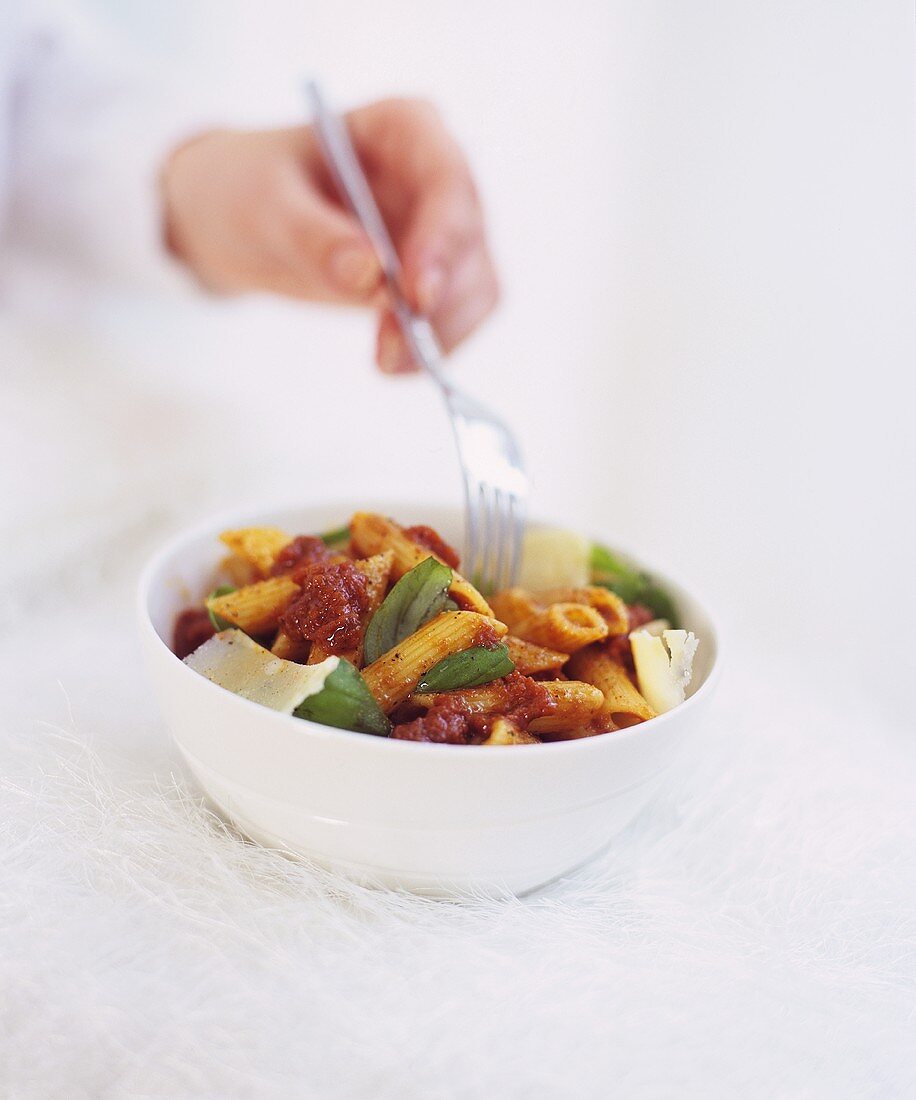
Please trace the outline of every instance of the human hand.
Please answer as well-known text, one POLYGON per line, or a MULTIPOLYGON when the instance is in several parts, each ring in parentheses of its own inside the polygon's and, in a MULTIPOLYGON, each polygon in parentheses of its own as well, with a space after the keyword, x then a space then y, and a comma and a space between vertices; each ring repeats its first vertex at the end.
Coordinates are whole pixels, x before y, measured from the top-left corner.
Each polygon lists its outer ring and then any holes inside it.
MULTIPOLYGON (((313 301, 369 306, 380 311, 376 360, 383 370, 402 373, 415 367, 391 310, 377 259, 356 220, 341 206, 311 126, 256 132, 213 131, 180 146, 167 161, 163 175, 166 234, 170 248, 206 285, 221 291, 265 290, 313 301)), ((482 210, 467 162, 435 110, 423 101, 394 99, 362 107, 346 115, 350 133, 403 264, 403 291, 413 307, 429 316, 446 352, 454 348, 493 310, 498 298, 497 278, 485 238, 482 210)))

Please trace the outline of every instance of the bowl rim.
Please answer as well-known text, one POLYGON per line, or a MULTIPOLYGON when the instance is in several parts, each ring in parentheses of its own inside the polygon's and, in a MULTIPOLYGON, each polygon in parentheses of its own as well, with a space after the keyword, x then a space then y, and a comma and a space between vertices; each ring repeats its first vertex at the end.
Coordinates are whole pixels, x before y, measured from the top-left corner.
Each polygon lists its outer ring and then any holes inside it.
MULTIPOLYGON (((224 510, 179 530, 165 541, 147 560, 141 571, 137 584, 136 605, 141 633, 169 656, 178 675, 192 677, 199 686, 216 693, 225 701, 230 698, 259 721, 278 723, 277 729, 330 741, 343 739, 343 743, 364 744, 367 751, 424 753, 440 757, 458 752, 462 758, 494 760, 493 750, 502 748, 531 753, 575 753, 603 751, 600 746, 628 743, 640 738, 646 739, 665 724, 693 710, 696 702, 711 695, 719 680, 722 662, 722 631, 719 620, 693 586, 674 581, 701 609, 711 626, 714 655, 706 678, 697 690, 676 707, 644 723, 582 738, 508 746, 460 745, 393 739, 325 725, 281 713, 230 692, 197 673, 177 657, 155 628, 148 608, 154 581, 163 564, 182 544, 190 543, 215 530, 240 524, 258 514, 338 506, 336 499, 307 502, 283 501, 249 507, 224 510)), ((397 514, 400 502, 370 502, 357 506, 340 504, 342 513, 371 509, 397 514)), ((440 503, 401 501, 401 510, 461 510, 457 507, 440 503)), ((615 546, 623 558, 642 564, 642 560, 615 546)), ((535 517, 528 523, 557 527, 561 525, 535 517)), ((670 579, 652 566, 645 567, 664 582, 670 579)))

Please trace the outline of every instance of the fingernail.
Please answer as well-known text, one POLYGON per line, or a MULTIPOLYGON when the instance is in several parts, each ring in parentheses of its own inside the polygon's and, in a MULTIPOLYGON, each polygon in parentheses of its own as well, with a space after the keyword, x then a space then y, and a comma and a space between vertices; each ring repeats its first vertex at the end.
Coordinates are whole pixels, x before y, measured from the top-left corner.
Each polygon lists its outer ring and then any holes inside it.
POLYGON ((346 244, 338 247, 332 254, 330 264, 332 274, 335 281, 342 290, 360 295, 367 294, 375 287, 380 275, 378 263, 374 255, 368 248, 355 244, 346 244))
POLYGON ((417 368, 412 356, 400 336, 395 333, 389 333, 383 338, 379 352, 378 360, 380 369, 385 373, 394 374, 413 373, 417 368))
POLYGON ((419 276, 417 286, 417 299, 420 310, 425 313, 431 313, 439 303, 446 281, 446 273, 444 267, 438 262, 422 270, 419 276))
POLYGON ((397 373, 403 350, 402 341, 396 333, 390 332, 385 334, 382 338, 379 350, 378 361, 380 369, 387 374, 397 373))

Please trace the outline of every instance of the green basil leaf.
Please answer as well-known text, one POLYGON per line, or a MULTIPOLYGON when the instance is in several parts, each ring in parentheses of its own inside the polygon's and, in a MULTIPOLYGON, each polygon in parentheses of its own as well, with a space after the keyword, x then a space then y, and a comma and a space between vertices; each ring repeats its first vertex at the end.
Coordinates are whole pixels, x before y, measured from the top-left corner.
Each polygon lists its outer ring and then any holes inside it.
POLYGON ((592 577, 592 583, 610 590, 620 597, 625 603, 630 604, 640 601, 644 588, 644 583, 642 577, 621 579, 612 579, 600 576, 592 577))
POLYGON ((331 549, 345 545, 350 540, 350 531, 349 526, 344 526, 324 533, 319 536, 322 542, 331 549))
POLYGON ((450 602, 447 593, 452 580, 452 569, 430 556, 407 572, 393 587, 372 618, 366 631, 364 643, 365 662, 370 664, 397 645, 421 626, 446 608, 450 602))
POLYGON ((623 562, 607 548, 594 542, 590 554, 591 582, 614 591, 626 604, 640 603, 650 609, 657 618, 667 619, 676 628, 678 621, 677 610, 670 596, 646 574, 634 569, 623 562))
POLYGON ((623 587, 638 588, 642 587, 642 576, 640 572, 626 564, 605 546, 593 542, 590 553, 589 564, 593 583, 602 583, 609 587, 615 583, 620 583, 623 587))
POLYGON ((646 578, 647 584, 637 600, 654 613, 655 617, 668 620, 672 629, 677 629, 679 625, 679 618, 676 607, 671 597, 655 583, 646 578))
MULTIPOLYGON (((208 613, 211 623, 216 631, 220 632, 227 629, 233 628, 233 624, 215 613, 208 608, 208 613)), ((221 585, 212 591, 207 598, 208 600, 228 594, 237 590, 233 585, 221 585)))
POLYGON ((421 679, 416 688, 418 692, 435 693, 479 686, 508 675, 516 669, 509 655, 508 647, 504 644, 493 648, 476 646, 446 657, 431 668, 421 679))
POLYGON ((371 693, 359 671, 348 661, 340 659, 339 664, 327 677, 321 690, 305 699, 293 712, 294 716, 330 726, 383 736, 387 736, 392 726, 371 693))

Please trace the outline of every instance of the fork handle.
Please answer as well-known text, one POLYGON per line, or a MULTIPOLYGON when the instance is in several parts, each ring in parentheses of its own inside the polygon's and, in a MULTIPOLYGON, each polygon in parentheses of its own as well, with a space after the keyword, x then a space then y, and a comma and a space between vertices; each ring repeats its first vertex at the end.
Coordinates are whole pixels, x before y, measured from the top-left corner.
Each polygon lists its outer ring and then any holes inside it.
POLYGON ((433 329, 427 318, 412 310, 401 289, 402 265, 350 138, 345 122, 330 109, 317 82, 309 80, 306 89, 313 108, 315 130, 324 156, 337 189, 366 234, 377 256, 391 296, 393 310, 406 340, 417 362, 442 386, 446 385, 441 369, 442 353, 433 329))

